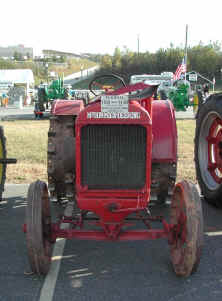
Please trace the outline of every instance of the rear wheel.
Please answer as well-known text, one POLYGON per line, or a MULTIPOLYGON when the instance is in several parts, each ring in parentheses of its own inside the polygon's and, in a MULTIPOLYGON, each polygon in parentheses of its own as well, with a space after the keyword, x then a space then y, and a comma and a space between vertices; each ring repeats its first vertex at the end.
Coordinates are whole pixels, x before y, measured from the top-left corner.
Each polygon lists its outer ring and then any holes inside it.
POLYGON ((152 195, 156 195, 157 199, 157 204, 163 204, 166 202, 167 198, 172 192, 175 183, 177 170, 177 164, 175 163, 152 163, 151 184, 151 193, 152 195))
POLYGON ((26 234, 27 242, 28 256, 31 268, 34 273, 46 275, 49 270, 51 262, 52 249, 51 234, 51 226, 50 205, 47 186, 46 183, 39 181, 30 184, 27 197, 26 219, 27 229, 26 234))
POLYGON ((196 125, 195 144, 195 161, 197 177, 201 190, 201 191, 204 196, 210 203, 222 207, 222 138, 222 94, 216 94, 209 97, 206 102, 202 106, 198 114, 196 125))
POLYGON ((175 273, 179 276, 183 276, 185 277, 196 271, 199 264, 203 242, 203 219, 202 208, 200 199, 198 191, 194 184, 189 183, 185 181, 176 184, 173 192, 171 204, 170 219, 170 223, 174 225, 171 233, 171 237, 169 241, 170 247, 171 259, 175 273))
POLYGON ((50 194, 53 200, 58 200, 59 201, 67 197, 74 197, 75 181, 75 117, 71 116, 51 116, 50 121, 50 126, 48 134, 48 178, 49 188, 50 194))

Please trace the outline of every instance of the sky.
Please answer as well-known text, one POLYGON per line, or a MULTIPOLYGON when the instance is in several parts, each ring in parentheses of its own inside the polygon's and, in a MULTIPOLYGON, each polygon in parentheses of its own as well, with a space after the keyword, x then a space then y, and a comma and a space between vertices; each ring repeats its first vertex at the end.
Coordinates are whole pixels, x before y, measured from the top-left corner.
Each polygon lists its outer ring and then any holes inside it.
POLYGON ((33 47, 35 55, 39 55, 43 49, 50 49, 75 53, 86 53, 113 54, 116 46, 123 50, 125 46, 132 51, 138 51, 138 39, 140 52, 154 52, 161 48, 168 48, 172 42, 174 47, 178 46, 183 48, 185 44, 186 23, 188 27, 188 46, 197 45, 201 40, 205 45, 212 41, 222 43, 221 22, 221 1, 217 0, 206 1, 192 0, 181 1, 177 0, 136 0, 114 0, 110 1, 94 0, 22 0, 16 1, 12 0, 2 1, 0 7, 1 14, 0 19, 0 47, 22 44, 26 47, 33 47))

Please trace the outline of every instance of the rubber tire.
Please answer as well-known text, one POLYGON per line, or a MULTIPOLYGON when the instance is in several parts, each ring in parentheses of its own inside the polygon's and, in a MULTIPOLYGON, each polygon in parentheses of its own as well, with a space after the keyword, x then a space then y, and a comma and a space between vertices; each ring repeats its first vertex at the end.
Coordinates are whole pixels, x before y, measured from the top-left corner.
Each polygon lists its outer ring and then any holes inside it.
POLYGON ((187 277, 196 271, 199 265, 203 244, 203 215, 201 201, 197 189, 195 185, 186 181, 182 181, 175 186, 172 197, 170 216, 170 224, 177 224, 179 212, 186 213, 185 214, 186 218, 186 222, 184 223, 186 236, 186 241, 182 244, 178 238, 179 244, 175 241, 170 245, 171 259, 173 266, 175 272, 177 276, 187 277), (181 208, 178 212, 176 208, 181 208))
MULTIPOLYGON (((207 119, 210 115, 212 116, 219 117, 222 121, 222 94, 215 94, 210 96, 205 103, 201 105, 197 118, 196 122, 195 141, 195 148, 194 152, 195 156, 195 163, 197 179, 201 190, 201 192, 205 199, 211 204, 217 207, 222 207, 222 183, 218 185, 207 170, 207 167, 203 168, 204 162, 207 162, 208 158, 204 160, 200 158, 200 151, 207 147, 207 143, 203 146, 203 139, 201 143, 201 131, 205 124, 206 126, 207 119), (209 181, 212 181, 211 188, 209 181), (215 186, 215 188, 212 187, 215 186)), ((207 137, 207 132, 206 135, 207 137)))
MULTIPOLYGON (((4 135, 4 130, 2 126, 0 126, 0 159, 5 159, 6 157, 6 139, 4 135)), ((4 190, 4 186, 6 178, 6 164, 0 164, 0 203, 2 200, 2 195, 4 190)))
POLYGON ((26 218, 26 223, 27 227, 26 236, 28 255, 29 260, 32 272, 39 275, 46 275, 50 268, 52 252, 52 243, 50 240, 51 235, 45 233, 51 233, 51 226, 50 205, 47 186, 45 182, 44 182, 38 180, 30 184, 28 191, 27 197, 26 218))
POLYGON ((157 187, 151 185, 151 194, 157 197, 157 201, 154 201, 155 204, 164 205, 169 195, 170 194, 171 194, 175 184, 175 182, 177 171, 177 164, 175 163, 152 163, 151 170, 151 180, 152 184, 153 182, 157 184, 157 187))

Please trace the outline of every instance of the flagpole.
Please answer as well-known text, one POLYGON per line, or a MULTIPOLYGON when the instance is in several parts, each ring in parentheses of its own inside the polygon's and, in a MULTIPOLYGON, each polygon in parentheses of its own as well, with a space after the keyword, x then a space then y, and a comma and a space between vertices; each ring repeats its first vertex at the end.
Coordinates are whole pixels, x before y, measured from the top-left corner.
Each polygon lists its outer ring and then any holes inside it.
POLYGON ((188 33, 188 25, 186 25, 186 29, 185 42, 185 80, 186 80, 187 66, 187 47, 188 33))
POLYGON ((137 51, 139 57, 140 47, 140 37, 138 33, 137 38, 137 51))

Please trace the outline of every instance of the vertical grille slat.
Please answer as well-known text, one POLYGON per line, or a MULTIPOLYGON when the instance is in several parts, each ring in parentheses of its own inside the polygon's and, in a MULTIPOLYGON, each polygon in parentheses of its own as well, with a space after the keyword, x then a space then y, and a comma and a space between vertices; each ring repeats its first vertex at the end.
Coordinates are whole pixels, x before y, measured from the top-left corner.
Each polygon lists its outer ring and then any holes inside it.
POLYGON ((81 129, 81 179, 82 186, 88 186, 89 189, 140 189, 145 185, 146 175, 146 143, 147 139, 146 134, 146 129, 139 125, 87 125, 81 129))

